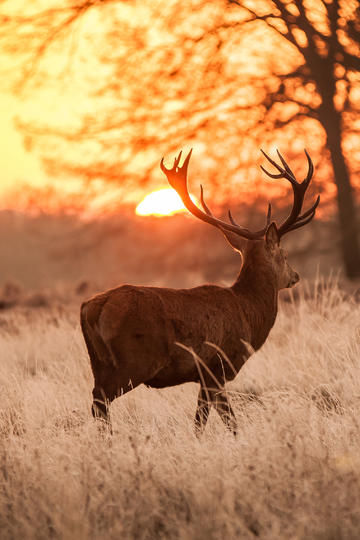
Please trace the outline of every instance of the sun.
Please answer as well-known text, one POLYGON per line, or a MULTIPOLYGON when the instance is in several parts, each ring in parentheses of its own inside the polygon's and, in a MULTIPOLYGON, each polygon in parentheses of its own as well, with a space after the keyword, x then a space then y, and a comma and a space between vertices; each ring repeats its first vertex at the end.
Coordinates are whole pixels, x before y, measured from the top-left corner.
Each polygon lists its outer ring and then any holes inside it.
MULTIPOLYGON (((172 188, 164 188, 152 192, 146 195, 143 199, 137 206, 135 211, 137 215, 144 216, 152 215, 160 217, 161 216, 167 216, 186 211, 186 210, 180 197, 172 188)), ((196 203, 192 196, 191 198, 196 203)))

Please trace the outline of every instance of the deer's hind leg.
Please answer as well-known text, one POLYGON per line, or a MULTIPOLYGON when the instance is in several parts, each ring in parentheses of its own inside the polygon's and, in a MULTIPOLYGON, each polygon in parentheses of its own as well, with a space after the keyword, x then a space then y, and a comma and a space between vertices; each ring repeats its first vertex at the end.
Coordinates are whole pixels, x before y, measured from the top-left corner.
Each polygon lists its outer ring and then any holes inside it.
POLYGON ((205 386, 201 385, 199 392, 198 397, 197 407, 195 415, 195 433, 198 438, 202 434, 204 430, 210 413, 211 403, 210 395, 207 388, 205 386))
POLYGON ((98 354, 88 333, 89 332, 83 332, 89 355, 92 370, 94 378, 94 387, 92 392, 93 396, 93 400, 91 409, 93 417, 97 419, 101 419, 110 424, 109 407, 111 393, 107 387, 106 382, 107 380, 111 380, 111 376, 109 372, 109 367, 101 361, 98 354))
POLYGON ((227 428, 236 436, 237 434, 237 421, 233 410, 228 399, 226 392, 224 389, 215 390, 212 395, 212 403, 215 409, 219 415, 221 419, 227 428))
POLYGON ((109 349, 96 331, 88 325, 83 324, 82 319, 82 329, 89 356, 94 379, 93 400, 91 409, 93 417, 104 421, 111 427, 111 423, 109 411, 110 403, 119 395, 117 370, 112 361, 109 349))
POLYGON ((87 349, 94 378, 93 399, 91 411, 94 418, 102 419, 110 426, 110 420, 108 412, 108 405, 105 392, 99 381, 103 369, 104 363, 101 359, 105 353, 106 357, 107 355, 105 344, 99 338, 98 334, 94 331, 94 327, 99 315, 102 305, 101 303, 94 309, 89 309, 89 302, 85 302, 81 307, 80 323, 84 339, 87 349))
POLYGON ((201 385, 198 396, 198 402, 195 417, 195 432, 197 436, 200 436, 204 431, 210 412, 211 406, 213 406, 219 415, 226 427, 236 436, 237 432, 237 423, 234 411, 231 406, 224 388, 219 385, 214 386, 214 381, 205 381, 201 385))

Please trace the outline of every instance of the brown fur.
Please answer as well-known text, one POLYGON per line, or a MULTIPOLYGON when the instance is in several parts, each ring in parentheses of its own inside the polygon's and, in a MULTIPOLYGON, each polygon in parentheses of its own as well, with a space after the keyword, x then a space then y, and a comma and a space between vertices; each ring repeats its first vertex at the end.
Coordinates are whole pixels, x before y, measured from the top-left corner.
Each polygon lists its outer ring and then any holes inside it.
MULTIPOLYGON (((275 321, 277 310, 278 289, 295 284, 299 277, 286 263, 284 253, 280 247, 275 224, 271 224, 264 240, 243 242, 244 263, 239 275, 233 286, 227 288, 213 285, 206 285, 190 289, 174 289, 125 285, 107 291, 83 303, 81 310, 81 325, 89 354, 95 382, 93 393, 93 415, 108 420, 108 405, 112 400, 142 383, 156 389, 192 381, 201 383, 195 421, 199 433, 204 429, 211 405, 213 405, 226 425, 236 432, 236 419, 224 392, 224 384, 235 377, 251 353, 251 349, 258 350, 265 341, 275 321), (199 366, 191 352, 182 348, 179 343, 193 350, 207 367, 199 366), (231 361, 231 365, 223 358, 207 342, 213 343, 222 350, 231 361)), ((234 248, 241 249, 231 233, 225 233, 227 238, 234 248)))

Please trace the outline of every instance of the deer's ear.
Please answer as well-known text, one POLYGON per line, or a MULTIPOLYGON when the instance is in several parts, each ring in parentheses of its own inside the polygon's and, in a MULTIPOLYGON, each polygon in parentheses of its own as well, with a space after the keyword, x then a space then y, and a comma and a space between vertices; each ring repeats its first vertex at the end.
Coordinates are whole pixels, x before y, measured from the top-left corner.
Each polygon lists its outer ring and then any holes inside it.
POLYGON ((279 245, 280 241, 278 230, 276 225, 273 221, 268 228, 266 234, 266 243, 269 248, 273 250, 275 247, 279 245))

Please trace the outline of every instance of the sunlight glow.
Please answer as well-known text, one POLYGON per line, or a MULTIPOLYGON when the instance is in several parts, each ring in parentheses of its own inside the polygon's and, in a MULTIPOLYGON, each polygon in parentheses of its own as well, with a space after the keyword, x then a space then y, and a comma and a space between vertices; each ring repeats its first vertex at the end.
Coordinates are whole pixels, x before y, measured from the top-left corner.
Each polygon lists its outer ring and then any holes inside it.
MULTIPOLYGON (((173 214, 186 211, 186 209, 183 204, 179 195, 171 188, 164 188, 152 192, 145 196, 143 200, 138 204, 135 211, 137 215, 143 216, 152 215, 160 217, 163 216, 173 215, 173 214)), ((196 200, 192 197, 193 202, 196 204, 196 200)))

